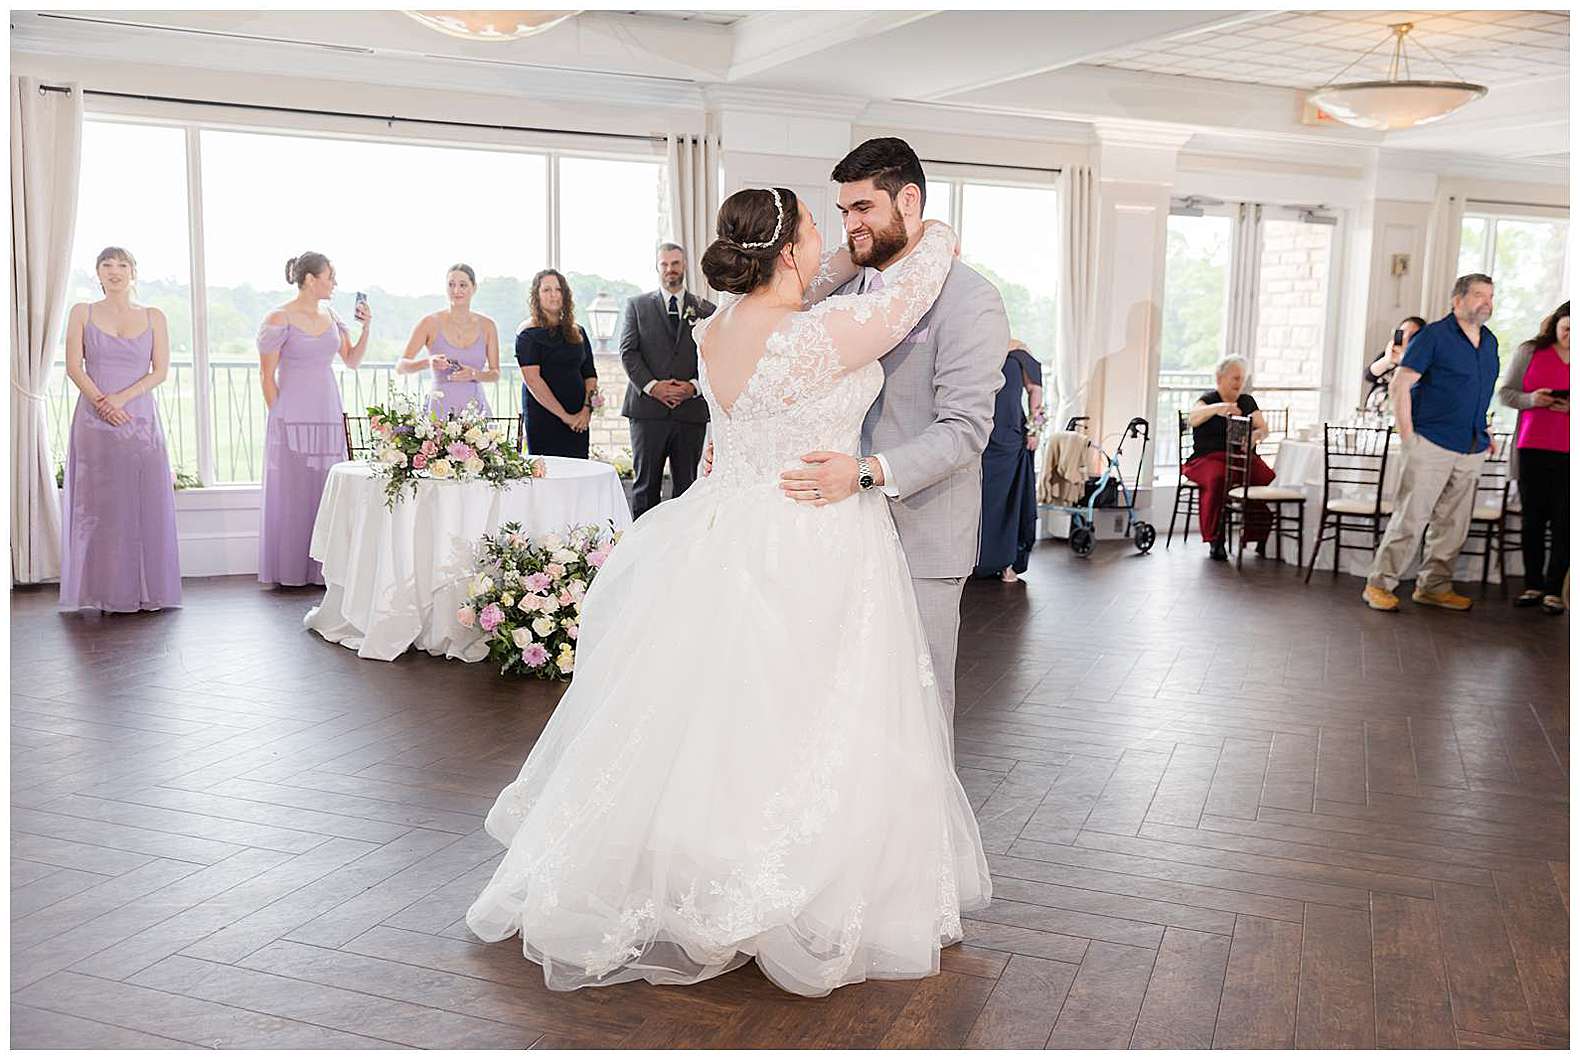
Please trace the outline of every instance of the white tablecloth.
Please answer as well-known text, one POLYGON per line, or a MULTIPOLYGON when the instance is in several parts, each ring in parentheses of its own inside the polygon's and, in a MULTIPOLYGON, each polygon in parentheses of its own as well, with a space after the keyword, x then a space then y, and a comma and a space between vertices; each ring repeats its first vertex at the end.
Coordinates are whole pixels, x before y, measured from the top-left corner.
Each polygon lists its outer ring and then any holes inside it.
MULTIPOLYGON (((1324 447, 1322 442, 1290 438, 1281 443, 1274 465, 1276 485, 1299 490, 1306 495, 1304 556, 1307 563, 1317 537, 1323 502, 1324 447)), ((1391 500, 1396 494, 1404 463, 1402 451, 1396 439, 1390 449, 1384 484, 1384 497, 1391 500)), ((1352 551, 1347 548, 1341 555, 1341 571, 1363 577, 1368 573, 1372 559, 1372 552, 1352 551)), ((1482 563, 1480 556, 1462 555, 1456 565, 1455 577, 1459 580, 1479 583, 1482 563)), ((1318 570, 1332 570, 1332 540, 1330 535, 1318 564, 1318 570)), ((1367 537, 1363 532, 1345 532, 1345 545, 1365 543, 1367 537)), ((1506 559, 1511 576, 1522 569, 1518 554, 1510 554, 1506 559)), ((1414 579, 1419 569, 1419 557, 1403 572, 1406 580, 1414 579)), ((1335 489, 1335 498, 1345 493, 1358 497, 1366 494, 1356 487, 1343 491, 1335 489)), ((1498 581, 1497 558, 1494 554, 1489 580, 1498 581)), ((1296 558, 1286 542, 1284 561, 1293 564, 1296 558)), ((1472 546, 1478 549, 1484 546, 1478 542, 1472 546)))
POLYGON ((518 481, 501 490, 486 483, 424 480, 392 510, 386 507, 383 484, 363 462, 342 462, 330 470, 314 528, 309 554, 322 563, 327 589, 322 603, 307 614, 304 626, 371 659, 392 660, 412 647, 474 663, 487 656, 483 633, 459 625, 454 615, 467 597, 465 581, 475 543, 505 522, 518 521, 528 535, 562 531, 571 525, 630 526, 632 519, 621 483, 611 464, 550 456, 545 478, 518 481))

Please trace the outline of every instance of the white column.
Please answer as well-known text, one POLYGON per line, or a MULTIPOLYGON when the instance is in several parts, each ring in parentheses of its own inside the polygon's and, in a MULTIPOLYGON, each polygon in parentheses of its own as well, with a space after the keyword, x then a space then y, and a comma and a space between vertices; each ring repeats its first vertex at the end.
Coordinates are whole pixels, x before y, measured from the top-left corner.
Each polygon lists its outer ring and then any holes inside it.
MULTIPOLYGON (((1157 397, 1169 201, 1175 181, 1178 152, 1192 134, 1175 126, 1104 122, 1097 125, 1097 167, 1100 189, 1097 354, 1090 407, 1093 433, 1110 450, 1118 441, 1117 435, 1134 416, 1153 420, 1157 397)), ((1141 478, 1143 490, 1151 486, 1151 452, 1141 478)), ((1154 435, 1173 426, 1152 424, 1154 435)), ((1127 460, 1124 471, 1128 478, 1133 466, 1127 460)))

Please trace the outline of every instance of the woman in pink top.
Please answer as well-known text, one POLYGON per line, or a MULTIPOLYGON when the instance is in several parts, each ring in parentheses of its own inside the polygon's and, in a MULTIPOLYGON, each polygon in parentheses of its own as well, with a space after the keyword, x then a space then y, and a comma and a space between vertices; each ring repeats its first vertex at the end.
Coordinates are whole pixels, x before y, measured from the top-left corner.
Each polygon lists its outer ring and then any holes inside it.
POLYGON ((1543 322, 1539 334, 1519 347, 1506 370, 1500 390, 1500 401, 1520 411, 1516 436, 1516 466, 1522 509, 1522 540, 1526 589, 1514 603, 1522 608, 1539 604, 1547 614, 1562 614, 1565 608, 1562 595, 1568 571, 1569 495, 1569 430, 1570 326, 1567 300, 1543 322), (1549 552, 1546 540, 1550 529, 1552 544, 1549 552))

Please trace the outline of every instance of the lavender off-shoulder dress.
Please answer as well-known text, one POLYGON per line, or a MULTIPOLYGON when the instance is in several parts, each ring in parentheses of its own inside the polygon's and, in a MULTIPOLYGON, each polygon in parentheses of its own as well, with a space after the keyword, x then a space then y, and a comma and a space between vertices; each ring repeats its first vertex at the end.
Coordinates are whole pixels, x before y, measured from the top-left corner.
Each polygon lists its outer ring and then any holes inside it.
POLYGON ((347 459, 341 397, 332 367, 347 328, 337 317, 323 333, 309 334, 291 324, 262 326, 258 336, 259 354, 279 352, 278 395, 268 414, 262 488, 263 496, 259 551, 259 582, 289 586, 324 585, 320 564, 308 555, 311 535, 329 468, 347 459))
MULTIPOLYGON (((108 612, 129 612, 181 606, 181 585, 172 478, 162 426, 151 391, 128 402, 123 409, 133 420, 117 428, 99 417, 86 397, 80 395, 72 420, 65 468, 60 605, 61 610, 95 609, 108 612)), ((101 391, 110 395, 135 383, 150 371, 154 340, 152 322, 139 336, 128 339, 102 332, 89 315, 83 334, 85 371, 101 391)))
POLYGON ((454 382, 449 379, 452 372, 462 365, 477 370, 486 368, 486 338, 481 329, 476 341, 464 349, 453 346, 444 336, 442 328, 438 328, 430 349, 431 354, 442 355, 452 361, 452 368, 443 372, 431 372, 433 388, 427 401, 427 409, 440 419, 460 414, 468 403, 475 403, 485 417, 491 414, 483 385, 478 381, 454 382))

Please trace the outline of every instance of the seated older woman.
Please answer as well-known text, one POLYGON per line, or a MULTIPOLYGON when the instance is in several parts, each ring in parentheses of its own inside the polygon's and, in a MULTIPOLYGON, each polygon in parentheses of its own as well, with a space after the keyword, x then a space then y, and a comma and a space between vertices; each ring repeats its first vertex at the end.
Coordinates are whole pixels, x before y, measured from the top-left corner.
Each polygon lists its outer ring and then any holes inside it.
MULTIPOLYGON (((1248 363, 1242 356, 1232 355, 1221 359, 1216 368, 1216 389, 1203 393, 1187 414, 1187 421, 1193 432, 1194 453, 1182 470, 1185 476, 1198 485, 1201 538, 1209 543, 1213 560, 1226 560, 1227 556, 1221 523, 1225 493, 1228 416, 1250 416, 1253 429, 1253 445, 1268 434, 1267 426, 1256 402, 1245 390, 1248 372, 1248 363)), ((1260 544, 1264 542, 1272 523, 1264 506, 1253 504, 1247 514, 1246 541, 1260 544)), ((1271 484, 1275 472, 1252 452, 1248 485, 1261 486, 1271 484)))

